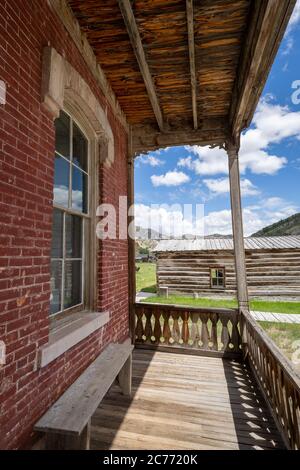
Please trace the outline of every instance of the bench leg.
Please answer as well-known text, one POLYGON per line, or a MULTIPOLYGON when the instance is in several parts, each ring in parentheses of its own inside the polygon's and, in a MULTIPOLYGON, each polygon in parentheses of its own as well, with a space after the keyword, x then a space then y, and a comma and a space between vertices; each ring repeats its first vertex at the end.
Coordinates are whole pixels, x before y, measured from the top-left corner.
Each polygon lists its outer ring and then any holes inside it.
POLYGON ((119 373, 118 378, 119 384, 121 388, 122 392, 125 396, 131 396, 132 375, 132 356, 130 353, 130 355, 119 373))
POLYGON ((52 433, 47 433, 45 437, 45 450, 90 450, 90 433, 91 425, 90 420, 80 436, 73 436, 64 434, 52 433))

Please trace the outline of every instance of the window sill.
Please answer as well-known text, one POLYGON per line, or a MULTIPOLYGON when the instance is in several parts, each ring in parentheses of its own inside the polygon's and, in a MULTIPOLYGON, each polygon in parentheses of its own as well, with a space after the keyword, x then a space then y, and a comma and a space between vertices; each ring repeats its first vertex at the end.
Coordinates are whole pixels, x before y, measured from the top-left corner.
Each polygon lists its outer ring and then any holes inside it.
POLYGON ((44 367, 60 356, 109 322, 109 312, 78 312, 80 313, 73 314, 67 322, 57 322, 50 332, 48 343, 40 349, 39 354, 38 367, 40 368, 44 367))

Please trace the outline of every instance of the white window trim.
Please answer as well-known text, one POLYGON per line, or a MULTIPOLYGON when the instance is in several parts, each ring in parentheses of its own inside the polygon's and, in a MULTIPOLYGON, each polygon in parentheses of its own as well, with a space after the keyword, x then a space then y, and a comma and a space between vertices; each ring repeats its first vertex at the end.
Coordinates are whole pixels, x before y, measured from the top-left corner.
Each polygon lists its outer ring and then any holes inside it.
POLYGON ((46 366, 70 349, 96 331, 101 328, 109 322, 109 312, 87 312, 83 311, 72 315, 67 321, 58 322, 50 333, 48 343, 40 348, 38 359, 38 369, 46 366))
MULTIPOLYGON (((46 46, 43 51, 42 72, 42 104, 47 111, 54 119, 59 116, 60 110, 64 110, 72 116, 77 122, 90 142, 90 160, 93 166, 90 172, 90 186, 94 188, 92 195, 90 192, 90 213, 92 214, 90 226, 90 242, 89 251, 92 255, 87 275, 92 282, 88 282, 87 302, 85 298, 85 304, 89 306, 89 312, 84 311, 77 314, 78 316, 99 315, 103 318, 98 324, 98 329, 109 321, 109 312, 95 314, 97 307, 97 282, 98 274, 97 270, 98 258, 98 241, 96 237, 96 209, 99 203, 99 167, 100 163, 107 167, 113 165, 115 154, 115 146, 114 137, 108 117, 107 106, 103 108, 87 83, 74 67, 68 62, 54 48, 46 46)), ((55 331, 57 331, 57 325, 64 321, 68 325, 74 324, 75 314, 74 312, 69 315, 59 317, 49 316, 50 328, 49 345, 55 344, 55 331)), ((78 334, 76 341, 80 341, 85 338, 78 334)), ((47 344, 41 349, 47 351, 47 344)), ((62 348, 59 354, 63 354, 62 348)), ((44 360, 44 364, 48 361, 44 360)))
POLYGON ((84 129, 70 111, 64 109, 63 111, 70 119, 70 162, 66 157, 55 150, 55 152, 69 163, 70 167, 68 203, 68 207, 63 206, 53 202, 53 209, 57 209, 63 212, 63 244, 62 271, 61 310, 51 314, 50 315, 51 320, 73 311, 81 311, 90 307, 91 298, 87 295, 88 283, 89 285, 91 277, 86 275, 90 272, 89 266, 92 261, 94 253, 87 253, 86 245, 90 246, 90 239, 92 236, 91 228, 93 216, 92 210, 92 195, 94 192, 94 186, 95 182, 91 177, 93 168, 91 150, 91 144, 90 139, 84 129), (82 220, 82 252, 81 259, 82 265, 81 288, 81 302, 68 308, 64 308, 65 269, 64 271, 65 261, 65 214, 79 216, 82 220), (88 209, 87 213, 83 212, 77 211, 70 206, 72 190, 72 166, 78 167, 73 162, 73 124, 74 122, 87 140, 87 171, 82 171, 88 177, 88 186, 87 203, 88 209), (89 224, 89 228, 86 227, 86 220, 89 224))

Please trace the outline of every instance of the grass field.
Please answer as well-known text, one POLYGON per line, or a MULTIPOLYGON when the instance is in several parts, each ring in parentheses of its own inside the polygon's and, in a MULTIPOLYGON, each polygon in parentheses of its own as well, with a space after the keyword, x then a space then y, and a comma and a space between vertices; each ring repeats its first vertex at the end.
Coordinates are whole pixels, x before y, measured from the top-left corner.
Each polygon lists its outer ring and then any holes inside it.
MULTIPOLYGON (((199 307, 209 307, 232 308, 237 307, 237 303, 235 299, 225 299, 203 298, 196 299, 189 297, 185 297, 177 295, 172 295, 167 298, 159 297, 154 297, 146 300, 148 302, 161 303, 185 305, 199 307)), ((271 301, 265 300, 250 300, 250 306, 251 310, 255 310, 268 312, 294 314, 300 314, 300 302, 271 301)), ((144 291, 142 292, 156 293, 156 267, 155 263, 137 263, 136 266, 140 268, 136 275, 137 292, 144 291)))
POLYGON ((300 324, 286 324, 266 322, 259 322, 260 324, 286 357, 287 357, 292 361, 293 365, 298 372, 300 372, 300 366, 299 355, 295 352, 300 350, 300 324), (296 354, 293 356, 294 352, 296 354))
MULTIPOLYGON (((159 303, 174 304, 185 305, 199 307, 210 307, 229 308, 233 308, 237 307, 237 301, 234 299, 224 299, 202 298, 195 299, 195 298, 171 295, 167 298, 161 297, 155 297, 148 299, 147 298, 147 302, 159 303)), ((251 310, 255 310, 269 312, 282 313, 293 314, 291 313, 300 314, 300 302, 283 302, 277 301, 255 300, 250 300, 250 306, 251 310)))
POLYGON ((136 273, 136 292, 144 291, 142 292, 156 293, 156 263, 136 263, 136 267, 140 269, 136 273))

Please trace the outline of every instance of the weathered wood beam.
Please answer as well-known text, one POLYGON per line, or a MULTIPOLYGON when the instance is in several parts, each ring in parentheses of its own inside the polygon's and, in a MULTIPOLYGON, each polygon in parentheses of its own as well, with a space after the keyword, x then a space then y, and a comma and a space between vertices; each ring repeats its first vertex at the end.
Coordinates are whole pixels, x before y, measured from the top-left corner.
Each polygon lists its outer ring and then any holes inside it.
POLYGON ((132 129, 130 128, 128 139, 128 145, 127 166, 128 164, 127 173, 127 201, 128 205, 127 209, 128 219, 127 223, 128 229, 128 278, 129 322, 130 335, 133 343, 135 339, 135 311, 134 309, 136 297, 136 292, 135 247, 135 225, 133 205, 134 205, 134 162, 132 144, 132 129))
POLYGON ((159 132, 151 126, 133 126, 132 130, 133 148, 134 155, 157 149, 171 146, 188 145, 223 145, 229 137, 229 130, 227 120, 220 118, 211 118, 199 123, 197 131, 182 126, 178 126, 173 129, 169 129, 164 132, 159 132))
POLYGON ((242 130, 250 125, 255 110, 269 73, 271 67, 279 47, 295 4, 297 0, 255 0, 250 21, 250 25, 245 39, 244 46, 242 50, 239 68, 234 88, 230 112, 230 118, 231 132, 233 136, 238 136, 242 130))
POLYGON ((238 153, 238 148, 235 144, 227 143, 227 148, 229 167, 230 194, 231 202, 232 226, 233 234, 234 252, 236 273, 236 277, 238 304, 240 309, 249 309, 248 291, 247 284, 246 263, 243 228, 243 218, 241 200, 240 175, 238 153))
POLYGON ((131 5, 130 0, 118 0, 119 5, 127 30, 131 42, 145 85, 160 131, 163 131, 164 126, 162 113, 154 82, 146 59, 144 50, 139 32, 134 15, 131 5))
POLYGON ((197 106, 197 85, 196 78, 195 55, 194 32, 194 23, 193 4, 193 0, 186 0, 187 27, 188 29, 188 41, 189 55, 190 71, 191 89, 192 99, 193 121, 195 131, 198 127, 197 106))

